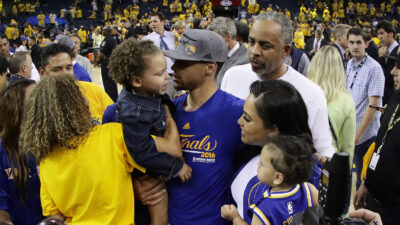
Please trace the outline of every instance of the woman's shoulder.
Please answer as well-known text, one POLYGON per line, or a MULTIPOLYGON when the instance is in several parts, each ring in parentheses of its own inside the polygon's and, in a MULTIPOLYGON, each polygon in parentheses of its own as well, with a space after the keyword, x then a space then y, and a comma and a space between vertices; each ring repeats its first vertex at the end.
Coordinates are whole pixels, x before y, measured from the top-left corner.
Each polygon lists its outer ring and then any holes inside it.
POLYGON ((350 116, 355 116, 355 109, 354 102, 352 97, 349 93, 342 91, 337 94, 336 98, 335 98, 328 103, 328 111, 330 119, 336 120, 334 119, 336 118, 344 118, 350 116))
POLYGON ((339 106, 343 108, 343 107, 347 108, 352 107, 354 107, 354 102, 352 97, 349 93, 344 91, 339 91, 341 92, 338 92, 335 98, 328 103, 328 109, 330 105, 331 106, 339 106))

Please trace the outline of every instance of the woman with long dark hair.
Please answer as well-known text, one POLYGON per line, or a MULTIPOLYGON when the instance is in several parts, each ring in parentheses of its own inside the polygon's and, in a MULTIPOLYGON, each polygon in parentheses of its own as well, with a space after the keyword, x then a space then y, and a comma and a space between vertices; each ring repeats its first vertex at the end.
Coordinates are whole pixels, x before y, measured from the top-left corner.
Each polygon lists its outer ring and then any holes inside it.
MULTIPOLYGON (((268 187, 258 180, 257 175, 257 166, 260 160, 261 147, 265 144, 269 136, 274 135, 279 135, 308 136, 307 140, 312 146, 312 135, 308 125, 308 118, 307 109, 303 100, 300 94, 292 85, 285 81, 281 80, 267 80, 265 81, 257 81, 252 84, 250 88, 250 94, 245 103, 243 109, 243 114, 238 121, 242 130, 241 137, 242 142, 249 145, 256 145, 249 151, 241 151, 247 155, 240 156, 241 159, 251 159, 241 167, 231 186, 232 195, 238 207, 239 214, 246 222, 251 223, 251 218, 247 213, 250 205, 255 203, 263 194, 268 187)), ((308 180, 314 184, 319 182, 318 171, 314 171, 313 180, 308 180)), ((319 169, 314 166, 314 170, 319 169)))
POLYGON ((34 158, 23 153, 18 144, 19 141, 21 121, 23 116, 23 110, 30 92, 35 85, 35 80, 24 79, 13 83, 5 88, 0 95, 0 127, 1 131, 0 154, 0 222, 18 224, 36 224, 43 219, 39 196, 40 188, 40 184, 36 166, 36 163, 34 158))

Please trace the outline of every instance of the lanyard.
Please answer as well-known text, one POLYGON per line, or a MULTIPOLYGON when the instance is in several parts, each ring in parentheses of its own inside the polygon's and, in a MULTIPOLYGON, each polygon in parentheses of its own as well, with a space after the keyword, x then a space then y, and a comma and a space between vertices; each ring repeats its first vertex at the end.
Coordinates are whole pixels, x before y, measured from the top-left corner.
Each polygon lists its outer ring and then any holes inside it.
POLYGON ((352 89, 355 81, 358 74, 365 62, 367 58, 367 56, 364 56, 363 59, 356 69, 356 73, 355 74, 352 82, 350 86, 350 89, 352 89))
POLYGON ((387 135, 400 120, 400 116, 395 119, 394 119, 397 113, 399 106, 399 104, 398 103, 394 112, 391 117, 390 121, 388 125, 388 127, 382 140, 382 143, 378 149, 377 154, 379 155, 381 151, 383 145, 384 145, 386 138, 387 135))

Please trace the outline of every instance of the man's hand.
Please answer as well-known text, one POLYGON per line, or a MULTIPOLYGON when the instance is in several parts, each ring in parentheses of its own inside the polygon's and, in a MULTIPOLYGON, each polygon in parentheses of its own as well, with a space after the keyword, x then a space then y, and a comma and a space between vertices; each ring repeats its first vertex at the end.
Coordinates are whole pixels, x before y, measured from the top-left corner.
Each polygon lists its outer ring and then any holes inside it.
POLYGON ((371 224, 383 225, 381 218, 379 214, 366 209, 360 209, 349 213, 349 217, 358 218, 362 219, 368 223, 371 224), (374 222, 376 223, 373 223, 374 222))
POLYGON ((167 195, 167 193, 164 184, 160 178, 155 178, 148 175, 145 175, 133 180, 133 184, 135 196, 145 205, 153 206, 157 204, 163 200, 167 195))
POLYGON ((183 166, 178 175, 181 180, 183 183, 187 181, 191 178, 192 174, 192 168, 190 167, 185 163, 183 163, 183 166))
POLYGON ((382 56, 388 55, 388 49, 386 45, 382 45, 378 50, 378 53, 379 57, 384 57, 382 56))
POLYGON ((366 204, 367 188, 365 186, 364 181, 363 181, 359 188, 356 192, 354 196, 353 204, 355 209, 365 208, 366 204))

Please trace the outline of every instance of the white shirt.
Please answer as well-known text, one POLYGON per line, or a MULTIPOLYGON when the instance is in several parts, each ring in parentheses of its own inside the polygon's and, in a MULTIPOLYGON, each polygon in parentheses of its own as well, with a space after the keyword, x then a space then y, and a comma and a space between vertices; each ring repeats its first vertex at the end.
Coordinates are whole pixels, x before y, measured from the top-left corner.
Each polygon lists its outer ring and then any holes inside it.
POLYGON ((317 49, 318 50, 319 49, 321 44, 322 38, 321 38, 317 41, 316 37, 315 39, 314 37, 313 50, 316 44, 316 42, 318 42, 317 49))
POLYGON ((253 158, 247 163, 245 165, 239 172, 234 180, 231 185, 231 190, 232 196, 235 201, 237 205, 237 209, 239 213, 239 214, 243 219, 243 203, 244 193, 248 184, 253 177, 257 175, 258 164, 260 161, 260 154, 253 158))
POLYGON ((28 52, 29 51, 25 45, 21 45, 14 51, 17 52, 21 52, 19 51, 24 52, 28 52))
MULTIPOLYGON (((299 92, 304 100, 308 113, 308 122, 313 138, 314 146, 318 153, 324 156, 332 157, 335 151, 332 145, 332 140, 329 127, 327 103, 324 93, 320 87, 298 72, 288 65, 288 71, 282 76, 279 79, 286 81, 293 85, 299 92)), ((250 64, 246 64, 233 67, 227 70, 221 84, 221 89, 233 95, 242 99, 246 99, 250 92, 250 85, 255 81, 259 80, 259 77, 253 72, 250 64)))
POLYGON ((335 43, 337 47, 338 46, 339 47, 341 55, 345 58, 345 55, 346 51, 342 46, 337 43, 335 43))
POLYGON ((231 57, 238 48, 239 50, 240 45, 239 42, 236 42, 236 44, 232 49, 228 51, 228 57, 231 57))
POLYGON ((394 49, 396 47, 400 44, 397 43, 397 41, 395 41, 389 46, 388 51, 389 56, 394 49))
MULTIPOLYGON (((175 49, 175 36, 172 32, 166 31, 164 31, 163 35, 165 36, 163 39, 164 41, 167 45, 170 51, 175 49)), ((143 38, 143 40, 149 40, 153 41, 154 45, 160 48, 161 37, 160 39, 160 37, 161 35, 155 32, 153 32, 143 38)), ((173 60, 168 57, 166 57, 167 65, 167 73, 172 74, 173 72, 171 68, 171 67, 173 64, 173 60)))
POLYGON ((29 78, 33 80, 37 83, 39 82, 41 78, 39 73, 37 69, 34 64, 33 62, 32 65, 31 78, 29 78))

